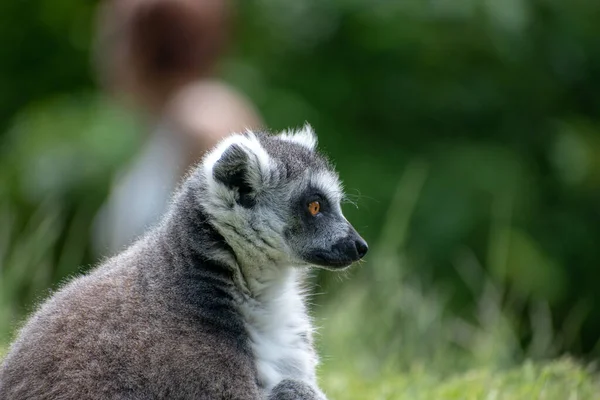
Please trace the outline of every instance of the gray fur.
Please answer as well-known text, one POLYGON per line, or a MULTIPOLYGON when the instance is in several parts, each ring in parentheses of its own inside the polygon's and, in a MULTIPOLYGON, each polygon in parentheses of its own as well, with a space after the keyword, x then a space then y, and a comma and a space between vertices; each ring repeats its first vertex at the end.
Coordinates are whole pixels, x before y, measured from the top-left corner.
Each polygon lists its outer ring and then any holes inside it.
POLYGON ((311 148, 312 138, 305 128, 298 144, 289 132, 282 138, 255 134, 238 135, 218 146, 188 178, 174 199, 170 210, 161 223, 123 253, 107 261, 85 276, 76 278, 57 292, 33 315, 21 331, 0 368, 0 400, 48 399, 180 399, 253 400, 266 399, 325 400, 316 385, 315 367, 318 361, 312 345, 312 330, 301 292, 302 266, 316 263, 328 268, 342 267, 365 254, 352 248, 361 240, 339 211, 340 188, 327 188, 331 210, 319 216, 320 225, 314 225, 310 217, 302 216, 302 192, 336 177, 329 165, 311 148), (327 173, 329 178, 313 178, 327 173))
POLYGON ((278 384, 271 392, 268 399, 271 400, 326 400, 325 396, 312 386, 308 385, 304 382, 292 379, 285 379, 278 384))

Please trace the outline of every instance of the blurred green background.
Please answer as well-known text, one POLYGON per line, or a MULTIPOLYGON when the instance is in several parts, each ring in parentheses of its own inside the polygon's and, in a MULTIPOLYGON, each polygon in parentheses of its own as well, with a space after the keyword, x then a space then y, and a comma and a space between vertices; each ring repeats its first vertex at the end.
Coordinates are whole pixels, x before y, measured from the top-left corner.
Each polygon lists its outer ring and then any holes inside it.
MULTIPOLYGON (((456 0, 452 1, 258 0, 237 2, 233 45, 219 67, 219 75, 252 98, 270 128, 277 130, 310 122, 318 133, 321 147, 335 162, 353 203, 344 205, 347 216, 371 244, 371 256, 343 279, 327 273, 317 276, 316 313, 327 317, 321 343, 325 352, 342 355, 349 346, 364 353, 363 371, 379 370, 389 363, 414 365, 415 360, 445 359, 435 365, 455 368, 463 358, 468 366, 488 360, 503 366, 529 357, 544 358, 570 352, 584 360, 599 356, 600 314, 596 307, 600 300, 600 81, 600 2, 589 0, 456 0)), ((20 320, 63 279, 96 264, 90 245, 90 224, 108 192, 110 181, 137 151, 147 127, 98 92, 91 63, 92 24, 97 1, 23 0, 0 2, 0 343, 7 343, 20 320)))

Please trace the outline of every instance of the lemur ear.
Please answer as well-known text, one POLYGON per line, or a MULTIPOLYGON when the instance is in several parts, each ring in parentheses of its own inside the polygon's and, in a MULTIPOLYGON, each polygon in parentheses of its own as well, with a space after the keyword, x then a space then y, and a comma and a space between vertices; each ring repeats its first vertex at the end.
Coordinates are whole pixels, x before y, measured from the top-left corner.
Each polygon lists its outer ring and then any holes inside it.
POLYGON ((262 164, 269 161, 266 154, 258 143, 252 142, 245 143, 247 138, 243 137, 244 140, 227 144, 212 166, 212 175, 214 180, 237 192, 236 202, 245 207, 252 207, 255 203, 257 194, 265 183, 266 166, 262 164), (258 149, 252 148, 258 145, 258 149))
POLYGON ((283 140, 295 143, 305 147, 312 151, 314 150, 317 144, 317 138, 315 133, 312 127, 307 123, 300 129, 298 130, 284 131, 278 136, 283 140))

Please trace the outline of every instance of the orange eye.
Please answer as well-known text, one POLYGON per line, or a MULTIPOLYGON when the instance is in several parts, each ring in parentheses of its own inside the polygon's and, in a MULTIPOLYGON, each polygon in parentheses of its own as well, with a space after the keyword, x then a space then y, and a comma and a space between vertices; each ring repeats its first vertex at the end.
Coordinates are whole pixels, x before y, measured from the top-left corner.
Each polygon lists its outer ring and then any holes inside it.
POLYGON ((308 204, 308 209, 310 213, 312 216, 316 216, 320 211, 320 207, 321 207, 320 203, 317 201, 313 201, 308 204))

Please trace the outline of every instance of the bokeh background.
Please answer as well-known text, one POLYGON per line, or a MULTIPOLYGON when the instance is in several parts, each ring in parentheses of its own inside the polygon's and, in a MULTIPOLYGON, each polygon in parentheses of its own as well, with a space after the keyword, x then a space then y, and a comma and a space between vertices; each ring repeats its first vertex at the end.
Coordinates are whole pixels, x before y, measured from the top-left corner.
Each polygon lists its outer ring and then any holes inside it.
MULTIPOLYGON (((255 0, 233 2, 232 39, 215 73, 250 98, 272 131, 310 122, 319 136, 320 146, 336 164, 352 201, 343 206, 347 216, 372 246, 367 261, 343 276, 320 272, 315 278, 314 312, 323 320, 320 344, 332 390, 347 385, 334 365, 349 366, 365 379, 397 371, 434 370, 441 375, 484 365, 505 368, 571 354, 584 366, 600 356, 600 247, 600 2, 589 0, 441 0, 371 1, 349 0, 255 0)), ((100 89, 92 55, 97 1, 23 0, 0 2, 0 345, 9 343, 19 322, 60 282, 95 265, 99 258, 92 248, 92 224, 116 174, 135 156, 149 128, 139 116, 100 89)))

